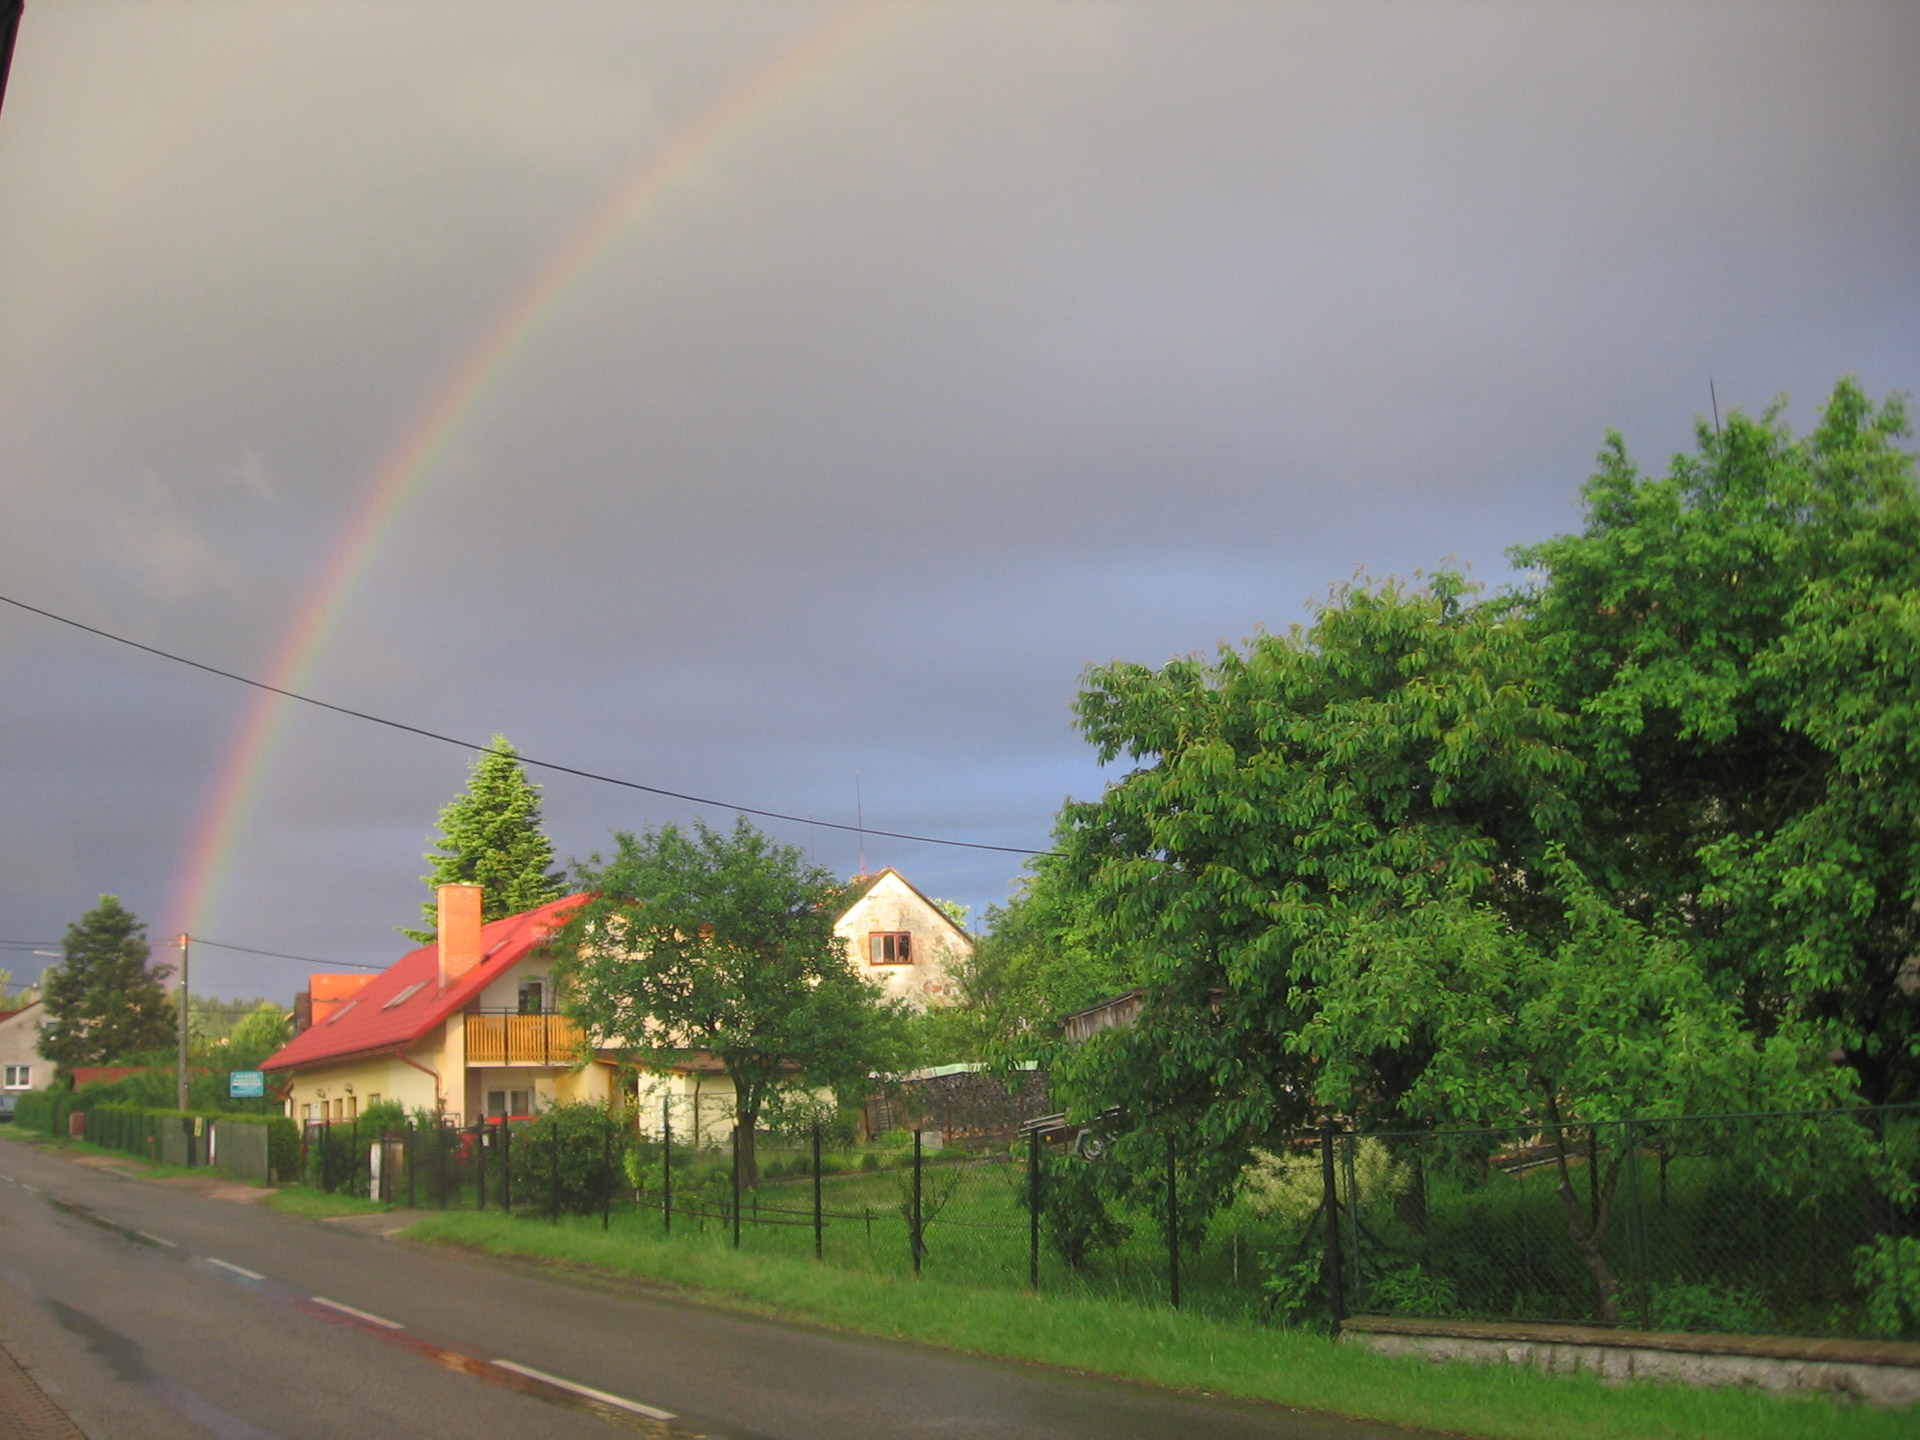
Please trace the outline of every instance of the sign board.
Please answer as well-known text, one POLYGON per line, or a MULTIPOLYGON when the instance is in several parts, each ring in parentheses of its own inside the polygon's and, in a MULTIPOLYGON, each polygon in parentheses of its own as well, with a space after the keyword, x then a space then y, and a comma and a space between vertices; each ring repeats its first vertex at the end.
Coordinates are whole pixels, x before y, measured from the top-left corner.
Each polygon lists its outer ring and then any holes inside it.
POLYGON ((264 1096, 264 1073, 259 1070, 237 1070, 229 1072, 229 1098, 260 1098, 264 1096))

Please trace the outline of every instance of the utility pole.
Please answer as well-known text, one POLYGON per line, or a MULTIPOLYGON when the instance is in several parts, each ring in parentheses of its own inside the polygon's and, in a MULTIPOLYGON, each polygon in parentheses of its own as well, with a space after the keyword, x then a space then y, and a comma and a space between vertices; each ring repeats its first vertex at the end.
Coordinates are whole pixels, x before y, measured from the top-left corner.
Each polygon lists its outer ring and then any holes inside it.
POLYGON ((180 958, 179 1013, 177 1069, 177 1108, 183 1112, 188 1108, 188 1076, 187 1063, 189 1032, 189 935, 183 932, 178 938, 180 958))

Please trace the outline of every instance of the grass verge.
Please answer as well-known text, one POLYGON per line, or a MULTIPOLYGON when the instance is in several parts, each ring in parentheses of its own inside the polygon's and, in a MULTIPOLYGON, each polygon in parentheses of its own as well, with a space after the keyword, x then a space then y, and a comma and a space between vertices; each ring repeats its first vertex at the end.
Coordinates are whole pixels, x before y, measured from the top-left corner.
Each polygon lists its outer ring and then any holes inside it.
POLYGON ((301 1185, 283 1185, 270 1192, 261 1203, 266 1207, 282 1213, 302 1218, 320 1219, 387 1211, 391 1208, 385 1204, 356 1197, 328 1192, 301 1185))
POLYGON ((1080 1372, 1498 1440, 1889 1440, 1913 1434, 1913 1411, 1884 1411, 1817 1396, 1648 1384, 1604 1387, 1591 1375, 1556 1376, 1514 1366, 1447 1365, 1379 1355, 1299 1331, 1247 1328, 1185 1313, 1075 1297, 1042 1296, 856 1273, 790 1257, 734 1252, 700 1236, 669 1241, 627 1228, 603 1234, 596 1221, 547 1223, 489 1214, 440 1213, 412 1225, 407 1237, 664 1283, 733 1308, 991 1357, 1048 1364, 1080 1372))

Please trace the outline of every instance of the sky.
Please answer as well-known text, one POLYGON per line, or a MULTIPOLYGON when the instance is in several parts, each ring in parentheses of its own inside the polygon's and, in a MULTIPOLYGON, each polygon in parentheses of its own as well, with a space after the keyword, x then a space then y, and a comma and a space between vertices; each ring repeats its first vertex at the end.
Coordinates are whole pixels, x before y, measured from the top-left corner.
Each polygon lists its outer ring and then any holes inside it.
MULTIPOLYGON (((1039 850, 1063 801, 1104 783, 1071 711, 1086 666, 1165 660, 1305 622, 1341 583, 1457 566, 1490 589, 1514 582, 1506 551, 1580 525, 1579 489, 1609 428, 1655 471, 1719 408, 1785 406, 1799 429, 1845 373, 1876 395, 1920 390, 1920 8, 1909 4, 1044 3, 886 4, 29 0, 0 117, 0 595, 210 665, 394 720, 651 786, 808 818, 765 827, 842 875, 886 865, 980 916, 1018 881, 1019 854, 860 837, 830 823, 1039 850)), ((163 952, 190 929, 196 992, 285 998, 328 963, 386 964, 407 949, 436 814, 465 782, 461 749, 289 702, 0 605, 0 960, 22 981, 102 892, 135 910, 163 952)), ((621 831, 732 814, 573 777, 537 773, 557 854, 584 860, 621 831)))

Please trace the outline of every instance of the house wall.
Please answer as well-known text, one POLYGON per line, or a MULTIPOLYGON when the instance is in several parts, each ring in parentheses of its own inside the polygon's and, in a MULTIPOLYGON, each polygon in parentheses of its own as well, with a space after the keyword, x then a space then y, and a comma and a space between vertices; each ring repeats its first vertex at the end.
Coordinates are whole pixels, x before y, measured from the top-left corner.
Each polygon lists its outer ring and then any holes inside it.
POLYGON ((489 1090, 530 1090, 532 1107, 536 1111, 555 1104, 591 1103, 604 1106, 618 1092, 615 1066, 597 1060, 576 1073, 570 1067, 502 1066, 475 1066, 466 1071, 464 1106, 468 1122, 487 1115, 486 1097, 489 1090))
POLYGON ((663 1103, 671 1110, 673 1137, 676 1143, 712 1148, 729 1145, 736 1107, 736 1093, 730 1077, 723 1073, 687 1073, 644 1071, 638 1076, 636 1098, 636 1126, 642 1134, 658 1137, 662 1131, 663 1103))
POLYGON ((850 962, 862 977, 880 981, 888 998, 904 1000, 918 1010, 954 1000, 951 968, 971 954, 972 944, 945 916, 895 874, 888 872, 836 922, 835 932, 847 946, 850 962), (912 965, 872 965, 868 936, 883 931, 903 931, 911 935, 912 965))
POLYGON ((12 1067, 29 1066, 26 1084, 14 1084, 12 1090, 44 1089, 53 1076, 54 1066, 39 1054, 38 1045, 41 1028, 45 1021, 44 1007, 37 1001, 0 1021, 0 1066, 12 1067))
MULTIPOLYGON (((294 1073, 286 1114, 297 1121, 323 1118, 318 1107, 325 1102, 328 1118, 348 1119, 377 1101, 397 1102, 410 1111, 432 1111, 436 1104, 434 1078, 386 1053, 301 1068, 294 1073), (342 1102, 337 1116, 333 1115, 334 1102, 342 1102)), ((412 1053, 425 1064, 433 1065, 423 1046, 412 1053)))
POLYGON ((525 958, 497 977, 482 990, 475 1008, 494 1011, 517 1011, 520 985, 527 980, 540 977, 545 983, 545 1009, 555 1009, 551 988, 552 961, 550 957, 536 955, 525 958))

